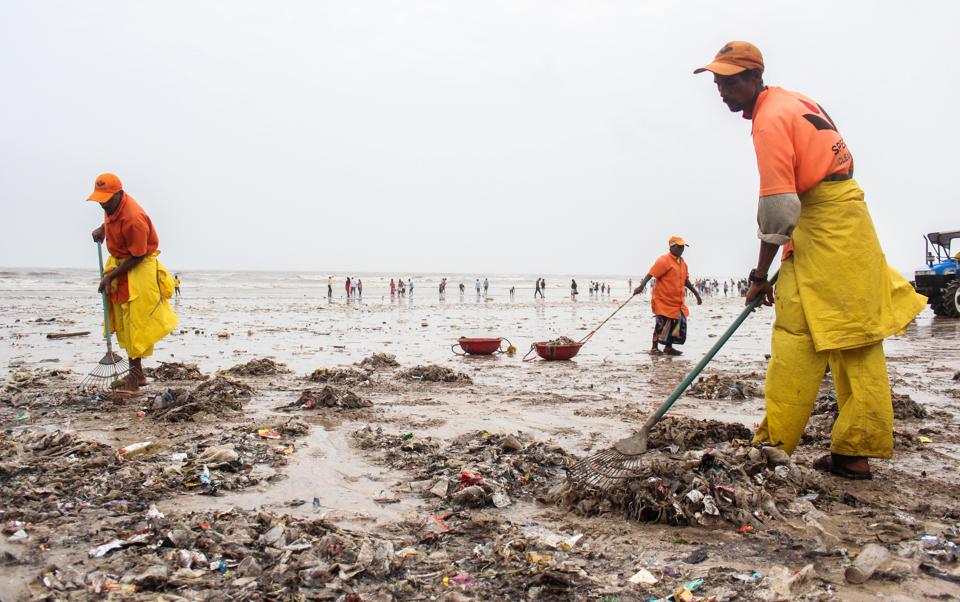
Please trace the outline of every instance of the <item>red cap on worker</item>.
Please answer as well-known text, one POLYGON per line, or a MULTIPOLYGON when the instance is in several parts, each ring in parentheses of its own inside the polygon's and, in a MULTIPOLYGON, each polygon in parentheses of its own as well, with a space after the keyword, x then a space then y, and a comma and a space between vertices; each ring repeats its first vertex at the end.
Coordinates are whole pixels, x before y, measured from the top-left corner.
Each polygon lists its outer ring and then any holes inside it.
POLYGON ((730 76, 748 70, 758 70, 762 73, 764 69, 763 57, 759 49, 751 43, 742 41, 733 41, 726 44, 715 56, 713 62, 695 70, 694 75, 707 71, 723 76, 730 76))
POLYGON ((678 245, 686 247, 691 246, 687 244, 682 237, 678 236, 674 236, 669 239, 669 246, 678 245))
POLYGON ((122 184, 119 178, 115 174, 109 173, 103 173, 96 178, 94 190, 87 200, 97 202, 102 204, 106 202, 116 193, 122 191, 122 184))

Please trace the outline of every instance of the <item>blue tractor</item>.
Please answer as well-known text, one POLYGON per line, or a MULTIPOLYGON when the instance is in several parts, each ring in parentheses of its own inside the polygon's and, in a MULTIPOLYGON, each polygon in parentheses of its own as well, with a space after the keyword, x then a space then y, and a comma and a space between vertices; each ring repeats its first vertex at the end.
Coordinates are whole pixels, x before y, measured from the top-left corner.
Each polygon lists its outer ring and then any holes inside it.
POLYGON ((960 238, 960 231, 928 233, 925 238, 927 267, 915 272, 914 286, 917 292, 928 297, 930 305, 936 315, 960 319, 960 251, 952 256, 950 251, 951 241, 960 238))

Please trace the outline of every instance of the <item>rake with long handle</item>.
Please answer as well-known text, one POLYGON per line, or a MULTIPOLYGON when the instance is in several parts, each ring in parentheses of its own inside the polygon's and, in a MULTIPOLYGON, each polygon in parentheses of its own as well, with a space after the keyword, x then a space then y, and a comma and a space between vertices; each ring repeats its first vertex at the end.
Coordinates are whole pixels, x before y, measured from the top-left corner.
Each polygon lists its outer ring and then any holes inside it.
MULTIPOLYGON (((94 368, 83 380, 81 384, 82 387, 102 388, 108 388, 111 383, 117 379, 124 377, 129 371, 129 364, 123 357, 113 351, 112 336, 107 296, 107 292, 103 290, 101 297, 104 320, 104 330, 107 349, 106 353, 94 368)), ((104 274, 102 247, 98 241, 97 246, 100 277, 102 281, 104 274)))
MULTIPOLYGON (((635 476, 637 470, 641 465, 641 459, 647 450, 648 439, 651 429, 669 410, 753 311, 763 302, 763 296, 759 295, 745 308, 731 325, 646 422, 640 431, 632 436, 616 442, 611 448, 582 459, 572 466, 568 472, 568 478, 581 485, 602 490, 610 487, 621 480, 635 476)), ((771 285, 776 282, 779 271, 770 280, 771 285)))

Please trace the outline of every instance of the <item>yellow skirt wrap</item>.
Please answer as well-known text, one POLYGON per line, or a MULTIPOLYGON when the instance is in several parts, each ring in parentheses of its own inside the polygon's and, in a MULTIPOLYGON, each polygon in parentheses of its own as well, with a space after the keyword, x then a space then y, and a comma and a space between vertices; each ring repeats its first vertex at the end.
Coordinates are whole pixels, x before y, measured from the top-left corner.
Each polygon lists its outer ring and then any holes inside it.
POLYGON ((897 272, 888 266, 864 200, 864 193, 854 179, 837 182, 824 182, 801 196, 801 214, 793 234, 794 260, 800 302, 817 351, 851 349, 879 342, 891 335, 903 331, 926 304, 926 298, 916 293, 910 284, 897 272))
MULTIPOLYGON (((134 359, 152 355, 155 343, 171 332, 178 325, 178 318, 168 302, 173 293, 173 278, 157 258, 159 251, 146 258, 127 274, 129 294, 129 300, 124 303, 108 303, 111 329, 116 332, 119 345, 134 359)), ((119 263, 112 255, 108 260, 104 270, 108 272, 118 267, 119 263)))
POLYGON ((776 288, 776 315, 772 336, 772 353, 766 378, 766 415, 754 436, 754 442, 779 446, 791 455, 802 437, 828 364, 836 387, 839 415, 832 429, 831 452, 848 456, 891 457, 893 450, 893 410, 882 342, 885 337, 904 329, 926 304, 925 298, 915 293, 908 283, 886 264, 859 186, 853 181, 823 183, 801 197, 801 215, 794 233, 794 256, 783 262, 776 288))

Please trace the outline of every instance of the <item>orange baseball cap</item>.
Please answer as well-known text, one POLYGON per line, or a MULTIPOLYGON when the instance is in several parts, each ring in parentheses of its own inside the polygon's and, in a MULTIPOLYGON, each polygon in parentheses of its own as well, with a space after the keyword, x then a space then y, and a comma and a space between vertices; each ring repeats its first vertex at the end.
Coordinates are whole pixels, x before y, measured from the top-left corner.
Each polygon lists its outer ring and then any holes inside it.
POLYGON ((705 71, 709 71, 719 75, 726 76, 737 74, 747 70, 755 69, 763 72, 764 68, 763 58, 759 49, 751 43, 743 41, 730 41, 715 56, 713 62, 703 67, 694 70, 694 75, 705 71))
POLYGON ((669 239, 669 246, 678 245, 686 247, 689 247, 690 245, 686 243, 682 237, 678 236, 674 236, 669 239))
POLYGON ((115 174, 109 173, 105 173, 98 176, 95 182, 95 188, 87 200, 97 202, 102 204, 106 202, 116 193, 122 191, 122 184, 119 178, 115 174))

